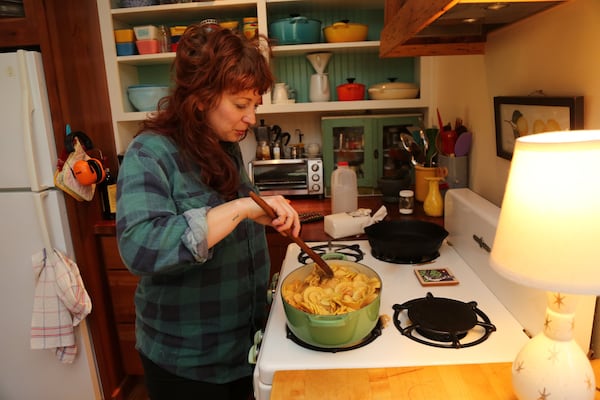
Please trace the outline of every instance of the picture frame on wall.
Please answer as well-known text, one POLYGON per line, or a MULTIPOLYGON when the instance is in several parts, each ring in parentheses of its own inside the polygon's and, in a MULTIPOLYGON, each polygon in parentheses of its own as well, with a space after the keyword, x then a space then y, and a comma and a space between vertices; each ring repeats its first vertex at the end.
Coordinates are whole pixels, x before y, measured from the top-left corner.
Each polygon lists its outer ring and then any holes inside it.
POLYGON ((497 156, 511 160, 516 139, 521 136, 551 131, 583 129, 583 96, 567 97, 535 97, 531 96, 521 97, 497 96, 494 100, 494 106, 497 156))

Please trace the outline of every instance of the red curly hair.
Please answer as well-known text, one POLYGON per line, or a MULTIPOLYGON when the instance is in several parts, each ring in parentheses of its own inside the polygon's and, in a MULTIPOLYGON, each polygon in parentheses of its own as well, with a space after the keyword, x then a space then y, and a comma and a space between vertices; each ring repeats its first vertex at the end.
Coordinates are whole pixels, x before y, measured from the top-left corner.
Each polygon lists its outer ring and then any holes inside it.
POLYGON ((270 46, 264 38, 249 40, 242 35, 226 29, 207 32, 199 23, 188 27, 179 40, 175 59, 172 69, 174 73, 174 91, 159 102, 158 107, 160 111, 142 123, 141 131, 150 130, 171 137, 179 148, 184 160, 188 165, 199 168, 201 181, 214 189, 228 199, 236 197, 240 180, 237 166, 227 151, 228 143, 222 143, 207 125, 205 112, 216 108, 223 94, 252 90, 261 95, 268 91, 275 82, 264 53, 270 54, 270 46))

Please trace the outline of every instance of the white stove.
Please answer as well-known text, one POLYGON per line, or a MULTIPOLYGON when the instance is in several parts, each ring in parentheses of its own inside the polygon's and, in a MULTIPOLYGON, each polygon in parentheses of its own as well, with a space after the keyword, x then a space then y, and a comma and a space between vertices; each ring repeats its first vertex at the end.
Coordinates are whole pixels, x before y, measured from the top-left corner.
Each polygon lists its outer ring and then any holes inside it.
MULTIPOLYGON (((473 220, 468 223, 461 218, 482 218, 481 213, 465 211, 463 207, 454 206, 459 202, 446 197, 446 229, 451 233, 440 249, 440 256, 425 266, 389 263, 373 258, 368 241, 340 241, 347 244, 358 244, 365 255, 360 262, 372 268, 381 276, 382 284, 380 314, 389 316, 389 321, 378 338, 363 347, 332 353, 306 349, 295 343, 287 337, 285 315, 280 294, 280 286, 286 275, 302 265, 297 259, 301 251, 296 244, 289 245, 281 270, 279 280, 260 348, 254 375, 254 392, 257 400, 269 400, 274 373, 281 370, 371 368, 429 365, 511 362, 528 339, 523 326, 484 282, 492 272, 487 263, 488 253, 485 249, 486 244, 490 247, 494 239, 487 232, 478 237, 477 232, 468 232, 466 236, 476 236, 478 240, 465 241, 463 233, 453 236, 452 227, 472 226, 473 220), (413 299, 426 297, 427 293, 440 297, 466 302, 476 301, 478 308, 487 315, 496 329, 485 341, 470 347, 454 348, 434 347, 414 341, 400 332, 393 323, 394 304, 401 304, 413 299), (449 286, 421 286, 413 269, 425 267, 438 268, 449 268, 460 284, 449 286), (470 262, 482 260, 486 265, 476 265, 474 269, 465 261, 465 251, 472 253, 466 257, 470 262), (459 248, 451 241, 454 236, 460 244, 459 248), (483 278, 479 276, 481 270, 485 270, 483 278), (458 216, 452 212, 466 213, 458 216), (456 216, 461 223, 456 225, 456 216)), ((470 201, 464 204, 472 204, 472 197, 477 195, 465 189, 455 190, 458 200, 464 196, 470 201)), ((491 232, 495 227, 496 216, 483 215, 483 225, 492 223, 491 232)), ((541 320, 545 306, 545 299, 542 292, 541 311, 536 310, 532 313, 541 320)), ((400 313, 400 322, 408 324, 406 313, 400 313)), ((527 300, 536 302, 531 291, 526 291, 527 300)), ((310 246, 321 245, 325 243, 309 243, 310 246)))

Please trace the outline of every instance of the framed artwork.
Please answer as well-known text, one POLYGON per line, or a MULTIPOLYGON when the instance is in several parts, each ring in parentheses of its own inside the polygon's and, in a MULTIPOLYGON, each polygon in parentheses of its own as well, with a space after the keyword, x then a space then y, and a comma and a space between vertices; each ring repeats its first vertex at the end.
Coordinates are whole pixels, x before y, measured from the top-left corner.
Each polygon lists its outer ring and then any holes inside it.
POLYGON ((583 129, 583 96, 575 97, 494 97, 494 105, 497 155, 508 160, 512 159, 515 141, 519 137, 532 134, 554 131, 583 129))

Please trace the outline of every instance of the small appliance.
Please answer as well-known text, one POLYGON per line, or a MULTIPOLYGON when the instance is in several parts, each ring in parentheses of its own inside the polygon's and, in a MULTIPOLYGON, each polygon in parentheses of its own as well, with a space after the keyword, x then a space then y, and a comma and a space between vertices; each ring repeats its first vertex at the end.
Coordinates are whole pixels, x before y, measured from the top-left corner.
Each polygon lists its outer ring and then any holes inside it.
POLYGON ((295 159, 286 159, 254 160, 250 162, 248 167, 250 179, 259 189, 262 195, 311 196, 324 197, 324 180, 323 161, 319 158, 297 158, 295 159))

